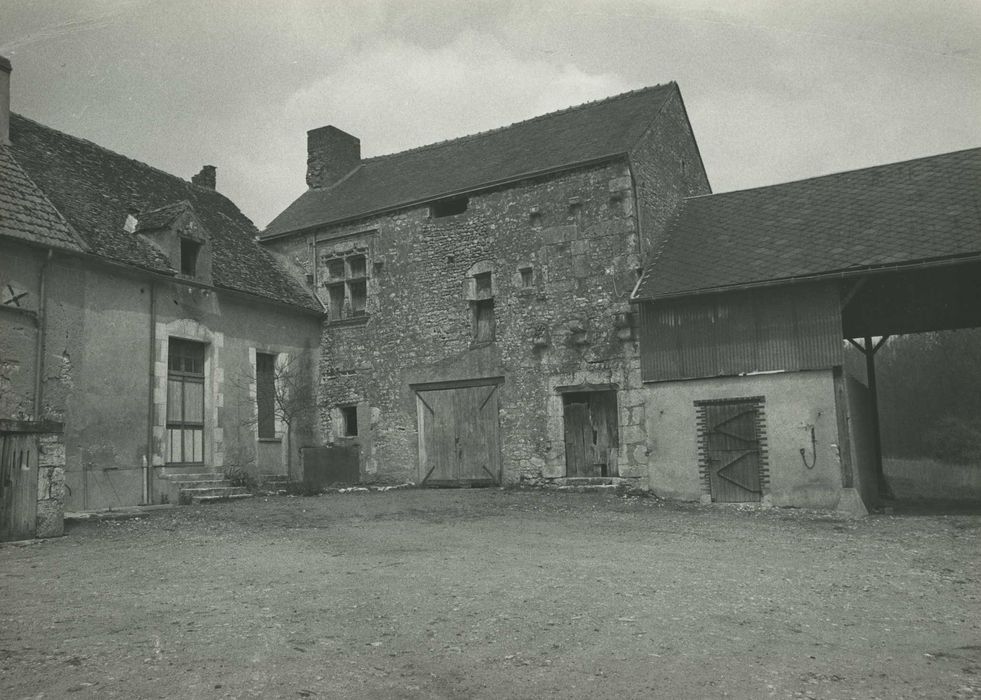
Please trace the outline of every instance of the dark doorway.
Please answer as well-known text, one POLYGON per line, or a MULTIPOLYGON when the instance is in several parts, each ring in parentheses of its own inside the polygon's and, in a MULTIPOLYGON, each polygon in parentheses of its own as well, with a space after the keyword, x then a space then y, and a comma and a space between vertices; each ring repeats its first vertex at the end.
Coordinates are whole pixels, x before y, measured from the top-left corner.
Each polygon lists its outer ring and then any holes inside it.
POLYGON ((563 394, 566 464, 566 477, 599 477, 616 476, 619 444, 617 402, 617 391, 612 390, 569 393, 563 394))

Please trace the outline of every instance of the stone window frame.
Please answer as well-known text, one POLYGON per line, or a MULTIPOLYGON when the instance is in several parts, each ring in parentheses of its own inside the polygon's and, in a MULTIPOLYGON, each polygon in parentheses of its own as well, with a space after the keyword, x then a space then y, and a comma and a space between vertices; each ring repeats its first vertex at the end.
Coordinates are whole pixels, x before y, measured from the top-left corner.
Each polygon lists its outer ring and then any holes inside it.
POLYGON ((331 323, 360 319, 368 317, 369 257, 367 250, 358 249, 341 253, 326 254, 320 258, 325 261, 323 266, 329 270, 331 265, 340 266, 340 274, 323 279, 320 284, 326 292, 327 320, 331 323), (354 307, 360 302, 359 308, 354 307))

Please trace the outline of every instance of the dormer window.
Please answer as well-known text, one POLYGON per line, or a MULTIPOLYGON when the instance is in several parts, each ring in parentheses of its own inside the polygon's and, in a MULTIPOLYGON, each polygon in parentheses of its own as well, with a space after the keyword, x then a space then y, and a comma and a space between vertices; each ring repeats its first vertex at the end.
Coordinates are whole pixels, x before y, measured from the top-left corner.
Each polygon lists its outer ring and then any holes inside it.
POLYGON ((198 259, 201 248, 201 243, 187 238, 180 238, 180 264, 181 274, 185 276, 192 277, 197 277, 198 259))

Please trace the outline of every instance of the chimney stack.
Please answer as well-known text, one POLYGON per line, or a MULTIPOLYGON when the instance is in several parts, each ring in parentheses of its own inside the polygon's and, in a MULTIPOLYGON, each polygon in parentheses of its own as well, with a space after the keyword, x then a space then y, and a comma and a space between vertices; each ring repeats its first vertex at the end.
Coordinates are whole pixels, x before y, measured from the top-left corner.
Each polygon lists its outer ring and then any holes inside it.
POLYGON ((308 152, 306 182, 310 188, 323 188, 333 185, 361 164, 360 140, 332 126, 325 126, 307 132, 308 140, 308 152))
POLYGON ((199 173, 192 177, 191 182, 196 185, 207 188, 212 190, 216 190, 216 166, 210 165, 204 165, 199 173))
POLYGON ((10 122, 10 77, 12 70, 11 62, 5 57, 0 54, 0 144, 5 145, 10 144, 9 128, 10 122))

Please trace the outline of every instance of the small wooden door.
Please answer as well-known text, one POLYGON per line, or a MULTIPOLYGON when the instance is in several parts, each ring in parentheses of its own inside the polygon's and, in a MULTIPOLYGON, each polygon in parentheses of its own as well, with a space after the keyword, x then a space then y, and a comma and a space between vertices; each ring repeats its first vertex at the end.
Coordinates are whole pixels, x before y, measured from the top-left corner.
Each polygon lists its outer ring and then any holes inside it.
POLYGON ((37 438, 35 434, 27 433, 7 433, 0 436, 0 541, 14 541, 34 538, 36 533, 37 486, 38 461, 37 438))
POLYGON ((712 499, 717 502, 737 502, 760 501, 762 494, 760 468, 760 442, 757 429, 759 404, 755 402, 706 404, 705 444, 709 470, 709 480, 712 499))
POLYGON ((500 482, 500 458, 497 384, 483 384, 431 390, 417 390, 419 425, 421 484, 433 486, 465 486, 500 482))
POLYGON ((616 472, 616 454, 618 447, 618 425, 616 391, 593 391, 564 394, 564 428, 567 477, 591 477, 614 476, 616 472))

